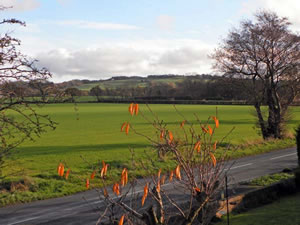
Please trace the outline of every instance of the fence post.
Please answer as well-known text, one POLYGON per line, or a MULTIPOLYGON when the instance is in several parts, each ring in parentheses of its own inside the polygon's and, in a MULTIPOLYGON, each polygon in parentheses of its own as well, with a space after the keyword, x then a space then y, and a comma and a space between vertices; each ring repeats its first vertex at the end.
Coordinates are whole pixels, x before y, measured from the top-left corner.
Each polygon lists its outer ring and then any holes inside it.
POLYGON ((226 206, 227 210, 227 225, 231 224, 229 222, 229 208, 228 193, 228 184, 227 173, 225 176, 225 192, 226 202, 227 208, 226 206))

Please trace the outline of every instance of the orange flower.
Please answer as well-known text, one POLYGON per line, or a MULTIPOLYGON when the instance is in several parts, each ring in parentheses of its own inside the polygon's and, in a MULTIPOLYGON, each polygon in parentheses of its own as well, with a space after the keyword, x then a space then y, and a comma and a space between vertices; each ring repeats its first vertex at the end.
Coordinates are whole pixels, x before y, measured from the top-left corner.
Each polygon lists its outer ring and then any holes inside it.
POLYGON ((129 112, 132 116, 134 112, 134 105, 135 104, 131 103, 128 109, 129 112))
POLYGON ((135 115, 138 115, 139 109, 139 105, 137 104, 135 104, 134 109, 135 115))
POLYGON ((213 130, 212 129, 208 124, 207 128, 208 126, 208 131, 211 136, 213 134, 213 130))
POLYGON ((193 189, 197 192, 201 192, 201 191, 199 187, 196 187, 193 189))
POLYGON ((175 170, 175 174, 177 179, 181 180, 180 167, 180 165, 178 165, 175 170))
POLYGON ((104 168, 104 174, 102 175, 106 176, 107 172, 107 171, 109 164, 106 164, 104 168))
POLYGON ((194 146, 194 150, 197 150, 197 152, 200 152, 201 148, 201 142, 199 141, 197 141, 194 146))
POLYGON ((123 132, 125 125, 126 127, 127 122, 124 122, 121 127, 121 132, 123 132))
POLYGON ((208 130, 203 126, 201 126, 201 127, 203 131, 203 132, 208 133, 208 130))
POLYGON ((160 140, 163 140, 164 136, 164 130, 161 130, 160 135, 160 140))
POLYGON ((101 170, 100 175, 101 178, 104 178, 105 167, 104 166, 101 170))
POLYGON ((144 188, 144 192, 142 200, 142 206, 143 206, 148 194, 148 184, 147 182, 144 188))
POLYGON ((93 180, 95 176, 96 172, 95 170, 94 170, 91 175, 91 180, 93 180))
POLYGON ((116 195, 120 195, 120 188, 118 183, 115 183, 113 186, 113 191, 116 195))
POLYGON ((171 144, 174 138, 172 132, 170 131, 168 132, 169 136, 169 144, 171 144))
POLYGON ((209 153, 214 167, 216 166, 216 162, 217 162, 215 157, 213 153, 209 153))
POLYGON ((64 174, 64 165, 61 163, 60 162, 57 168, 58 175, 62 177, 64 174))
POLYGON ((160 193, 161 187, 160 180, 159 182, 158 180, 156 189, 158 193, 160 193))
POLYGON ((215 122, 215 127, 218 128, 219 126, 219 119, 218 121, 217 117, 213 116, 211 116, 212 118, 215 122))
POLYGON ((173 169, 172 171, 170 171, 169 181, 171 182, 173 179, 174 173, 173 169))
POLYGON ((127 184, 128 180, 128 173, 126 168, 124 168, 121 175, 121 184, 123 187, 127 184))
POLYGON ((108 197, 109 196, 108 193, 107 189, 104 187, 103 189, 103 193, 104 197, 108 197))
POLYGON ((59 163, 58 168, 57 166, 57 171, 58 175, 60 175, 60 171, 62 164, 63 163, 59 163))
POLYGON ((213 146, 213 150, 216 150, 217 145, 217 141, 215 141, 213 146))
POLYGON ((87 177, 86 182, 86 189, 89 189, 90 185, 89 179, 87 177))
POLYGON ((125 129, 126 135, 128 135, 130 127, 130 124, 128 122, 125 129))
POLYGON ((215 123, 216 128, 220 127, 219 126, 219 120, 217 119, 216 118, 215 123))
POLYGON ((63 177, 64 175, 64 166, 65 165, 61 164, 59 172, 59 176, 63 177))
POLYGON ((100 173, 100 177, 102 178, 106 175, 106 171, 104 171, 108 168, 106 168, 107 166, 105 162, 104 161, 103 159, 102 161, 102 168, 100 173))
POLYGON ((161 172, 161 168, 160 168, 157 175, 158 179, 160 179, 161 172))
POLYGON ((121 217, 118 225, 123 225, 124 221, 124 219, 125 215, 121 215, 123 216, 121 217))
POLYGON ((68 169, 65 175, 65 179, 67 180, 70 173, 70 169, 68 169))
POLYGON ((183 128, 186 122, 186 120, 185 120, 181 122, 180 127, 181 128, 183 128))
POLYGON ((125 179, 123 175, 121 177, 121 184, 124 188, 125 184, 125 179))

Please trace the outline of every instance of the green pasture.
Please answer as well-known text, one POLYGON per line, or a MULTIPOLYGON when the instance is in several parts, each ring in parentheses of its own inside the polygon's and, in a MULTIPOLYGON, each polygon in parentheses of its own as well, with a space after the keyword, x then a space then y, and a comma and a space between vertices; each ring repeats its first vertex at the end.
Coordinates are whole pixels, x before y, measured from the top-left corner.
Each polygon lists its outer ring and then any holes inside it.
MULTIPOLYGON (((146 139, 131 132, 127 135, 119 131, 123 122, 128 121, 139 132, 151 136, 155 136, 154 128, 140 115, 132 117, 128 112, 128 104, 113 104, 81 103, 76 105, 70 104, 50 104, 40 109, 40 113, 47 114, 58 123, 57 128, 46 133, 34 142, 27 142, 15 150, 7 162, 8 166, 3 174, 15 173, 17 175, 7 177, 7 182, 24 180, 30 184, 35 192, 31 195, 29 190, 25 197, 19 196, 17 190, 13 197, 10 193, 0 192, 0 204, 57 196, 72 193, 84 189, 84 179, 88 177, 94 168, 98 168, 102 160, 110 164, 110 176, 113 180, 119 177, 120 169, 124 167, 131 168, 131 155, 128 147, 135 148, 135 158, 145 157, 144 151, 149 150, 149 143, 146 139), (71 169, 70 178, 67 182, 56 175, 56 167, 61 160, 71 169), (41 182, 44 189, 40 189, 41 182)), ((258 144, 260 138, 254 126, 255 118, 251 116, 252 106, 237 106, 187 105, 176 105, 177 110, 190 122, 197 123, 195 115, 204 123, 210 115, 215 115, 217 106, 220 126, 216 131, 215 140, 220 140, 234 127, 233 131, 224 142, 236 145, 243 144, 244 148, 234 153, 234 158, 250 154, 254 154, 268 150, 295 145, 293 140, 276 141, 258 144), (249 146, 244 147, 247 142, 249 146)), ((152 111, 156 113, 160 119, 168 123, 168 129, 173 131, 175 137, 180 134, 179 124, 184 119, 176 111, 172 105, 150 105, 152 111)), ((292 132, 300 120, 300 107, 293 107, 291 111, 293 116, 288 126, 292 132)), ((140 109, 151 122, 153 119, 145 105, 140 105, 140 109)), ((164 162, 161 166, 166 170, 173 165, 164 162)), ((129 171, 132 175, 144 175, 141 171, 129 171)), ((96 180, 92 185, 99 185, 96 180)))
MULTIPOLYGON (((247 212, 239 214, 230 214, 230 224, 235 225, 267 225, 265 224, 272 225, 296 225, 300 224, 300 217, 299 213, 300 209, 300 194, 298 194, 282 198, 271 204, 254 209, 250 210, 247 212)), ((227 225, 226 215, 220 223, 216 223, 216 225, 227 225)))

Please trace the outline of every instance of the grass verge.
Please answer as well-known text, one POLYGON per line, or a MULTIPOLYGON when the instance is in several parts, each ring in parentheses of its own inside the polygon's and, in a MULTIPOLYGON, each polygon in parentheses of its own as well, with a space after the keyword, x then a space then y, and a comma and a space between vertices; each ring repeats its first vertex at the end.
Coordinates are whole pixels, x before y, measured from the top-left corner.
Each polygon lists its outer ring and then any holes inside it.
POLYGON ((248 185, 255 186, 268 186, 278 182, 281 181, 288 179, 293 178, 295 177, 293 173, 285 173, 281 172, 283 173, 278 173, 264 176, 254 179, 249 182, 245 183, 248 185))
MULTIPOLYGON (((251 210, 245 213, 237 214, 230 214, 230 224, 235 225, 267 225, 265 224, 272 225, 296 225, 300 224, 300 192, 298 194, 282 198, 275 202, 271 204, 251 210)), ((226 225, 227 223, 225 216, 220 223, 216 223, 216 225, 226 225)))

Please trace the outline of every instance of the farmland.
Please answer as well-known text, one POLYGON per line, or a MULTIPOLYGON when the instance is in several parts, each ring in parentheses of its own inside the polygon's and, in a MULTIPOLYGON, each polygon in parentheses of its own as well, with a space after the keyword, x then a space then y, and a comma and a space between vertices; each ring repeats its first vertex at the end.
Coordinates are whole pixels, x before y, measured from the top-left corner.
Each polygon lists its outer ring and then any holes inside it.
MULTIPOLYGON (((116 80, 114 79, 110 79, 86 84, 82 84, 78 86, 73 86, 81 90, 90 90, 92 87, 99 86, 102 88, 113 88, 111 89, 122 87, 146 87, 150 85, 151 84, 165 84, 163 83, 175 85, 178 83, 185 81, 183 80, 192 79, 182 76, 173 76, 171 77, 163 77, 159 78, 149 77, 137 77, 124 79, 121 78, 116 80)), ((196 78, 193 79, 197 79, 197 76, 196 78)))
MULTIPOLYGON (((30 190, 20 193, 16 192, 14 196, 4 192, 0 193, 0 203, 4 204, 19 201, 26 201, 64 195, 84 190, 83 180, 88 176, 94 168, 98 167, 102 160, 111 165, 110 176, 113 180, 119 175, 116 168, 130 167, 131 157, 129 147, 133 147, 137 158, 143 156, 144 151, 148 149, 149 144, 146 139, 131 132, 127 135, 119 131, 123 122, 127 121, 131 123, 136 130, 150 136, 155 135, 152 126, 143 119, 141 115, 133 117, 129 114, 127 104, 80 104, 76 105, 70 104, 50 104, 38 110, 42 113, 49 114, 58 124, 56 130, 47 132, 34 142, 26 142, 15 151, 7 162, 8 166, 4 172, 8 175, 7 182, 22 180, 25 184, 29 182, 30 190), (57 177, 56 172, 57 163, 63 161, 72 172, 68 181, 63 180, 57 177), (8 174, 15 174, 14 177, 8 174)), ((294 140, 289 139, 281 141, 276 141, 260 144, 259 136, 254 128, 255 118, 251 114, 252 108, 248 106, 223 106, 218 106, 218 115, 220 122, 220 127, 216 132, 215 139, 219 140, 235 126, 234 130, 224 142, 236 145, 249 143, 249 145, 234 153, 234 157, 258 153, 262 151, 294 145, 294 140)), ((194 113, 204 123, 210 115, 215 115, 217 106, 205 105, 177 105, 178 111, 184 115, 186 119, 193 123, 197 122, 194 113)), ((174 130, 174 136, 178 135, 179 125, 183 119, 176 111, 172 105, 150 105, 151 109, 163 120, 168 124, 168 129, 174 130)), ((300 120, 300 107, 292 107, 292 119, 288 125, 291 132, 300 120)), ((140 109, 147 117, 151 118, 146 106, 141 104, 140 109)), ((170 163, 165 163, 161 166, 165 169, 172 167, 170 163)), ((143 175, 142 171, 134 171, 135 175, 143 175)))

